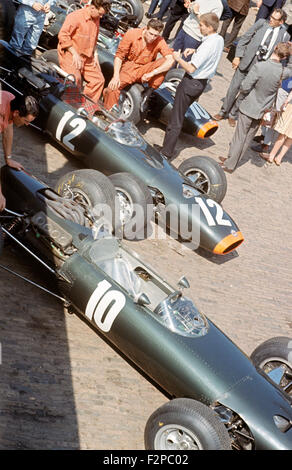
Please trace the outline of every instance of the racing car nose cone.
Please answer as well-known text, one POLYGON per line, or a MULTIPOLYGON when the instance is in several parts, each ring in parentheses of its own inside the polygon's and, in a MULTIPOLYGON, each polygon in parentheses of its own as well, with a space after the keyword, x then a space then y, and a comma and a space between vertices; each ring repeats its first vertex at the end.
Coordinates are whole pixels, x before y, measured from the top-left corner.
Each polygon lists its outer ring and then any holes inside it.
POLYGON ((216 131, 218 127, 218 123, 216 121, 212 120, 205 123, 201 126, 199 128, 197 132, 197 137, 202 139, 207 138, 214 134, 216 131))
POLYGON ((244 240, 244 238, 241 232, 239 231, 235 232, 235 231, 230 234, 224 238, 217 244, 213 250, 213 253, 217 254, 224 255, 236 249, 244 240))

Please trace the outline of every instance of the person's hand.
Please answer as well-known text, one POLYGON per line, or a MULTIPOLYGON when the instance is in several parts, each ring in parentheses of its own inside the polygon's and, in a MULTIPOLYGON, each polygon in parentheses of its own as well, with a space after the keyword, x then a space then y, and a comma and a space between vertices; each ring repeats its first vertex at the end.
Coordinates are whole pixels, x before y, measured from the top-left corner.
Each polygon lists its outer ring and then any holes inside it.
POLYGON ((43 11, 44 6, 40 3, 39 2, 35 2, 32 6, 32 7, 34 10, 40 12, 38 11, 43 11))
POLYGON ((146 73, 142 76, 141 81, 144 82, 148 82, 154 75, 155 77, 155 72, 153 71, 151 72, 146 73))
POLYGON ((184 6, 185 8, 189 8, 190 4, 191 4, 191 0, 185 0, 184 2, 184 6))
POLYGON ((233 69, 237 69, 240 63, 240 59, 239 57, 235 57, 232 62, 232 67, 233 69))
POLYGON ((10 159, 7 161, 7 165, 12 168, 19 170, 23 170, 25 168, 20 163, 12 159, 10 159))
POLYGON ((260 8, 263 2, 261 1, 263 0, 257 0, 256 2, 257 8, 260 8))
POLYGON ((96 47, 94 54, 94 65, 95 67, 99 67, 99 61, 97 49, 96 47))
POLYGON ((83 63, 81 56, 75 51, 73 52, 72 53, 72 63, 76 68, 77 70, 81 70, 83 63))
POLYGON ((6 204, 6 200, 4 196, 1 191, 0 189, 0 212, 2 212, 5 208, 6 204))
POLYGON ((193 12, 198 15, 199 14, 200 6, 200 5, 195 3, 192 7, 193 12))
POLYGON ((186 48, 184 51, 183 55, 185 56, 183 57, 186 57, 196 52, 196 49, 190 48, 186 48))
POLYGON ((46 14, 49 13, 50 9, 50 5, 51 4, 47 3, 43 6, 43 10, 46 14))
POLYGON ((109 89, 114 90, 118 89, 120 85, 120 79, 115 77, 113 77, 109 83, 108 86, 109 89))
POLYGON ((175 61, 178 61, 181 57, 181 52, 180 50, 178 51, 173 51, 172 56, 175 61))

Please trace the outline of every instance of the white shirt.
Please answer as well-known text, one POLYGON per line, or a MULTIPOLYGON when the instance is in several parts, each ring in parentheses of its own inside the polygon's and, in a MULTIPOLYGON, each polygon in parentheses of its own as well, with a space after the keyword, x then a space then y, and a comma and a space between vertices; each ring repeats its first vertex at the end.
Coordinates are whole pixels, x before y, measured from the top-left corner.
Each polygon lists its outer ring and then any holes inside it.
POLYGON ((188 10, 190 13, 186 19, 183 24, 183 29, 188 35, 192 37, 198 41, 201 41, 203 37, 200 31, 199 24, 199 18, 200 15, 211 12, 216 14, 219 19, 223 11, 223 5, 221 0, 197 0, 193 2, 188 10), (198 15, 193 12, 192 7, 195 4, 199 5, 199 16, 198 15))
POLYGON ((213 34, 203 37, 202 43, 195 52, 192 56, 191 60, 191 64, 195 66, 196 70, 190 74, 192 78, 201 79, 209 79, 214 76, 223 51, 224 43, 224 39, 217 33, 213 33, 213 34))

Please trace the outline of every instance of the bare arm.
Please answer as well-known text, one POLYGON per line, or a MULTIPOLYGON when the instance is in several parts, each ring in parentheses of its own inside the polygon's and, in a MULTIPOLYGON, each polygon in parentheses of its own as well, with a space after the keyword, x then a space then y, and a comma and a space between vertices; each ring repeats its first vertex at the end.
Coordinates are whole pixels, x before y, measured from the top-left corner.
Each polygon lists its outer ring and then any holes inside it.
POLYGON ((19 163, 12 159, 7 157, 11 157, 12 150, 13 136, 13 125, 12 123, 8 125, 8 127, 3 131, 2 138, 2 145, 6 164, 11 167, 19 170, 23 169, 23 166, 19 163))

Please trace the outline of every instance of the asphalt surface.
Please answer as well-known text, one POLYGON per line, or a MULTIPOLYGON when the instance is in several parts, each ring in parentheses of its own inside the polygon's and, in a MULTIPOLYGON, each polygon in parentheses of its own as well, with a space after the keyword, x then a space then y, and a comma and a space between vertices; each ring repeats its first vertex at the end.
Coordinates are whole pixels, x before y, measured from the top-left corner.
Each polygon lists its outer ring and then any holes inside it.
MULTIPOLYGON (((65 312, 60 302, 53 297, 0 269, 0 332, 1 352, 0 379, 0 449, 84 449, 115 450, 143 449, 144 426, 150 414, 168 399, 76 316, 65 312)), ((273 336, 292 336, 291 291, 291 274, 292 226, 291 219, 292 153, 288 153, 281 166, 267 166, 253 151, 249 151, 240 167, 231 175, 227 175, 228 191, 223 203, 224 208, 235 220, 246 239, 237 251, 223 257, 192 251, 167 235, 164 240, 148 240, 130 245, 167 280, 175 284, 182 275, 186 275, 191 285, 188 294, 200 309, 248 355, 259 343, 273 336)), ((21 128, 15 131, 14 155, 32 173, 52 185, 66 172, 82 166, 72 158, 68 158, 34 130, 21 128)), ((226 156, 233 131, 224 120, 213 138, 203 141, 182 134, 178 144, 179 155, 174 161, 175 166, 191 155, 203 155, 215 158, 226 156)), ((232 74, 231 67, 224 54, 210 88, 199 101, 212 114, 218 112, 232 74)), ((48 285, 46 275, 22 253, 10 246, 2 255, 1 263, 44 285, 48 285)), ((150 143, 162 143, 165 129, 161 126, 143 124, 140 129, 150 143)), ((255 12, 251 10, 243 31, 253 22, 255 12)))

